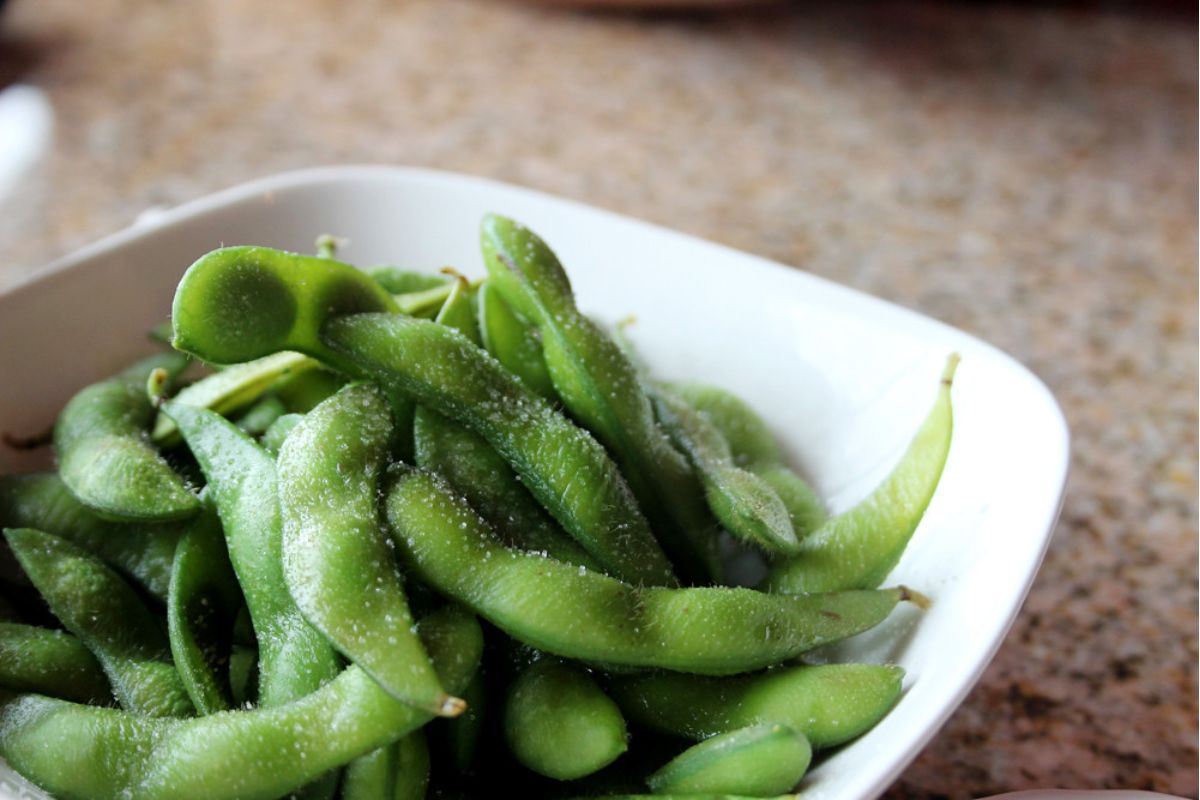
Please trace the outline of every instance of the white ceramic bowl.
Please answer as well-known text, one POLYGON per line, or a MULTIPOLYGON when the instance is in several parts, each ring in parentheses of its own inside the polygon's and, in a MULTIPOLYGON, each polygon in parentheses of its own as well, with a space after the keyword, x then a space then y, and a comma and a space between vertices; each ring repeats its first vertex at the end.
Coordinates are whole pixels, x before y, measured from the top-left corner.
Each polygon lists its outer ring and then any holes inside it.
MULTIPOLYGON (((897 707, 875 729, 827 759, 804 780, 807 800, 869 798, 883 791, 938 730, 983 671, 1013 621, 1041 560, 1057 514, 1067 467, 1068 435, 1060 410, 1044 385, 1013 359, 978 340, 925 317, 779 264, 572 202, 476 178, 413 169, 348 167, 294 172, 260 180, 154 215, 47 268, 0 298, 0 428, 27 433, 45 428, 71 393, 150 349, 145 332, 167 315, 177 279, 196 257, 221 244, 261 244, 307 252, 321 232, 345 237, 344 258, 358 264, 389 262, 430 271, 450 263, 471 276, 482 274, 476 234, 481 216, 490 209, 526 222, 548 240, 568 267, 582 308, 608 321, 636 313, 632 338, 660 377, 702 380, 733 389, 753 403, 784 442, 789 456, 838 511, 865 495, 893 464, 931 403, 945 356, 956 350, 963 358, 954 387, 955 437, 942 484, 919 530, 888 583, 904 582, 929 594, 935 603, 927 613, 902 608, 883 627, 838 647, 837 657, 902 664, 907 671, 906 690, 897 707)), ((0 449, 0 471, 35 469, 38 457, 0 449)), ((0 762, 0 796, 19 796, 17 778, 0 762)))

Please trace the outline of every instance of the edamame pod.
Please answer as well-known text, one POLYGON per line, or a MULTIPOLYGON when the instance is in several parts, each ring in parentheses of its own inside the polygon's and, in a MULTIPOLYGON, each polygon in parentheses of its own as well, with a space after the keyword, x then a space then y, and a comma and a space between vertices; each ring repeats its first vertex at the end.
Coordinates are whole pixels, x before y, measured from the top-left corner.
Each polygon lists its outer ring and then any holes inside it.
POLYGON ((230 562, 220 522, 214 510, 203 508, 180 541, 176 551, 167 603, 167 619, 170 649, 178 673, 196 710, 202 714, 210 714, 233 707, 229 677, 233 626, 244 601, 230 562))
POLYGON ((794 788, 807 770, 812 754, 809 744, 803 736, 781 725, 763 725, 749 727, 712 737, 688 749, 647 778, 647 784, 655 794, 729 794, 763 797, 781 794, 794 788))
POLYGON ((77 637, 65 632, 11 622, 0 622, 0 687, 21 692, 30 692, 86 704, 111 704, 113 695, 104 671, 91 652, 77 637))
POLYGON ((467 706, 463 714, 451 720, 435 721, 454 768, 459 774, 465 774, 471 771, 479 741, 483 734, 484 716, 486 712, 486 693, 482 671, 479 671, 465 689, 463 696, 467 706))
MULTIPOLYGON (((175 397, 177 402, 209 409, 226 416, 250 406, 261 398, 265 392, 282 379, 290 375, 299 375, 318 367, 320 363, 297 352, 280 352, 258 359, 233 365, 207 376, 183 388, 175 397)), ((179 433, 173 421, 161 412, 156 419, 152 435, 153 441, 165 447, 179 442, 179 433)), ((141 374, 140 388, 143 394, 147 370, 141 374)))
POLYGON ((520 379, 531 389, 552 403, 557 401, 558 397, 544 358, 537 328, 518 317, 491 284, 486 281, 480 286, 478 294, 479 325, 483 346, 503 365, 520 379))
POLYGON ((339 792, 339 800, 391 800, 396 774, 394 745, 379 749, 353 760, 345 769, 339 792))
POLYGON ((873 727, 895 704, 900 694, 904 670, 896 665, 834 664, 778 667, 759 674, 721 678, 715 678, 669 673, 657 673, 617 679, 609 686, 612 696, 631 719, 649 728, 669 734, 699 739, 757 724, 781 724, 804 735, 816 750, 848 742, 873 727))
POLYGON ((444 288, 450 280, 446 275, 421 272, 384 264, 369 266, 364 271, 383 288, 388 292, 394 295, 401 294, 409 294, 439 288, 444 288))
POLYGON ((504 547, 479 517, 438 475, 398 465, 386 495, 386 514, 402 556, 419 577, 443 593, 466 604, 513 637, 543 651, 570 658, 629 666, 654 667, 716 675, 749 671, 781 662, 812 648, 866 630, 886 618, 897 602, 915 597, 905 589, 799 596, 779 595, 738 588, 671 589, 633 586, 605 575, 504 547))
POLYGON ((175 549, 186 526, 183 522, 161 523, 116 522, 99 517, 75 498, 55 473, 33 473, 20 475, 0 476, 0 528, 35 528, 68 540, 102 559, 125 577, 133 581, 160 600, 166 600, 175 549))
MULTIPOLYGON (((423 729, 417 729, 395 744, 397 767, 392 800, 421 800, 425 798, 430 776, 430 757, 426 735, 423 729)), ((467 697, 471 694, 468 690, 464 690, 467 697)))
POLYGON ((340 800, 403 800, 407 798, 423 798, 428 779, 429 761, 423 730, 416 730, 392 745, 378 749, 353 761, 346 767, 340 789, 340 800))
POLYGON ((269 454, 276 458, 286 438, 291 432, 303 419, 304 414, 290 413, 282 416, 275 420, 260 439, 260 446, 269 454))
POLYGON ((873 588, 881 584, 898 562, 934 495, 949 453, 953 429, 951 386, 959 358, 955 353, 948 359, 933 406, 896 467, 870 495, 850 510, 831 518, 803 541, 798 555, 774 565, 766 580, 769 589, 776 592, 797 593, 873 588))
POLYGON ((256 694, 258 652, 256 647, 236 644, 231 647, 228 676, 228 680, 234 707, 250 707, 256 694))
POLYGON ((655 423, 652 407, 633 364, 607 334, 578 310, 568 277, 552 250, 526 227, 491 213, 484 218, 481 231, 482 251, 490 282, 511 307, 540 328, 545 362, 557 394, 570 412, 612 452, 641 507, 648 517, 666 552, 680 572, 698 583, 710 580, 720 571, 716 559, 715 525, 704 503, 703 489, 686 462, 655 423))
POLYGON ((393 313, 349 313, 371 307, 392 312, 395 304, 373 281, 353 268, 331 260, 283 254, 263 248, 230 248, 207 254, 190 267, 178 287, 173 306, 177 347, 217 362, 242 360, 285 349, 302 351, 353 375, 381 382, 393 398, 411 396, 480 433, 511 463, 535 497, 586 550, 608 570, 633 582, 674 583, 670 567, 617 468, 597 441, 566 419, 462 335, 443 326, 393 313))
POLYGON ((346 376, 323 367, 288 376, 273 386, 272 392, 278 396, 283 403, 288 413, 306 413, 323 401, 334 394, 347 383, 346 376))
POLYGON ((463 701, 445 693, 417 635, 389 540, 377 508, 380 475, 387 459, 393 428, 386 400, 377 388, 364 384, 351 384, 310 412, 285 440, 278 457, 278 490, 282 524, 282 563, 287 587, 304 617, 352 662, 356 663, 399 700, 443 716, 455 716, 463 711, 463 701))
POLYGON ((60 414, 54 430, 54 438, 63 482, 82 503, 100 516, 120 521, 163 521, 184 518, 196 512, 200 506, 195 496, 149 441, 146 433, 155 413, 144 391, 146 377, 152 369, 164 369, 169 375, 181 371, 188 361, 182 353, 166 353, 142 360, 115 376, 85 388, 73 397, 60 414))
POLYGON ((287 413, 287 407, 279 397, 272 394, 268 394, 260 399, 234 419, 236 426, 251 436, 261 436, 281 416, 287 413))
MULTIPOLYGON (((359 668, 351 667, 325 686, 282 706, 244 711, 231 711, 185 720, 150 719, 115 710, 78 705, 35 695, 0 697, 0 755, 22 774, 56 796, 89 800, 115 800, 130 796, 148 800, 272 800, 297 789, 342 764, 400 739, 429 721, 431 716, 393 699, 359 668)), ((420 622, 419 631, 445 685, 460 692, 474 674, 482 649, 482 634, 472 615, 451 607, 420 622)))
POLYGON ((826 520, 829 516, 821 499, 803 478, 788 467, 782 450, 765 423, 749 405, 732 393, 716 387, 685 383, 663 384, 704 416, 722 434, 729 446, 735 464, 759 476, 771 486, 787 508, 794 533, 798 539, 802 539, 826 520))
MULTIPOLYGON (((161 403, 161 410, 174 420, 208 480, 208 492, 222 522, 230 560, 246 600, 259 648, 259 703, 264 706, 279 705, 310 693, 337 674, 339 667, 337 655, 322 635, 305 620, 290 595, 284 578, 281 548, 282 530, 275 461, 232 423, 212 411, 169 401, 161 403)), ((152 385, 153 394, 160 388, 152 385)))
POLYGON ((495 530, 506 543, 523 550, 544 554, 557 560, 599 570, 599 564, 542 509, 519 480, 506 460, 485 440, 469 429, 435 412, 420 409, 415 420, 414 432, 416 464, 442 475, 495 530))
POLYGON ((193 713, 193 707, 179 675, 171 661, 169 644, 155 617, 129 585, 98 559, 70 542, 43 532, 28 528, 4 530, 4 535, 22 567, 64 627, 92 651, 103 668, 122 707, 130 711, 147 716, 184 716, 193 713))
POLYGON ((504 733, 510 749, 522 765, 542 775, 560 780, 572 780, 592 774, 616 760, 628 747, 625 723, 620 711, 586 672, 553 658, 546 658, 536 662, 519 675, 510 688, 504 712, 504 733))
MULTIPOLYGON (((576 542, 564 533, 541 508, 518 479, 509 465, 486 440, 473 431, 426 406, 417 408, 413 427, 415 458, 417 465, 441 473, 500 534, 508 543, 526 550, 544 553, 559 560, 598 568, 597 562, 576 542)), ((465 293, 466 281, 460 279, 437 318, 438 323, 458 330, 478 345, 479 334, 470 302, 465 293)))
POLYGON ((354 267, 331 259, 288 253, 261 247, 229 247, 213 251, 200 258, 186 272, 177 289, 172 308, 175 347, 186 352, 208 353, 213 363, 240 363, 291 349, 319 358, 327 351, 320 339, 320 325, 330 317, 367 311, 399 311, 393 298, 380 286, 354 267))
POLYGON ((674 443, 685 455, 701 480, 709 508, 729 532, 740 539, 756 544, 770 553, 790 554, 797 552, 799 546, 787 509, 772 487, 761 478, 735 464, 729 447, 719 430, 683 401, 666 390, 657 390, 653 396, 659 419, 674 443))

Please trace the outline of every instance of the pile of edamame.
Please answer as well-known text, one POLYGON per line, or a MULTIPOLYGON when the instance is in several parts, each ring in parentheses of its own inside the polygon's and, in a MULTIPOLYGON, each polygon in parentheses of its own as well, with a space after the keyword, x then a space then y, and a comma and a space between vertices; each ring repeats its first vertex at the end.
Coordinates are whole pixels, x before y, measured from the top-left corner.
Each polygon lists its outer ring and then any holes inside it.
POLYGON ((657 382, 625 343, 580 312, 566 272, 545 242, 519 223, 490 214, 480 229, 485 280, 346 265, 327 236, 312 257, 253 246, 218 249, 195 261, 179 283, 171 314, 170 349, 79 392, 61 411, 53 432, 58 471, 0 478, 0 755, 17 771, 59 798, 342 798, 360 800, 524 794, 543 797, 772 797, 796 791, 812 758, 869 730, 898 701, 903 670, 886 664, 805 664, 804 653, 881 624, 899 602, 926 602, 907 587, 879 588, 905 549, 939 482, 951 440, 952 356, 926 419, 895 468, 871 494, 846 512, 831 516, 749 405, 722 388, 657 382), (767 567, 759 586, 729 586, 723 563, 752 551, 767 567))

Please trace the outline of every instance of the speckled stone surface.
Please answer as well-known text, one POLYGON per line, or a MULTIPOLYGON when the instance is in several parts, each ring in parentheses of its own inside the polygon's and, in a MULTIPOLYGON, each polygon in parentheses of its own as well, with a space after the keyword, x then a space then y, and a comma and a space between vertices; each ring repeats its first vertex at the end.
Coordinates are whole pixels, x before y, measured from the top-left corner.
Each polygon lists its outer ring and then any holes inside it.
POLYGON ((326 2, 14 0, 0 21, 0 77, 45 89, 57 116, 51 152, 0 204, 0 287, 49 259, 128 223, 148 205, 174 204, 255 176, 315 164, 361 162, 425 165, 498 177, 644 218, 777 259, 919 310, 988 339, 1034 368, 1062 402, 1073 433, 1073 463, 1061 522, 1040 576, 1013 631, 974 693, 890 792, 893 797, 967 797, 1035 787, 1152 789, 1193 796, 1197 793, 1197 47, 1195 19, 1071 6, 896 3, 786 5, 742 14, 652 15, 577 13, 478 0, 326 2))

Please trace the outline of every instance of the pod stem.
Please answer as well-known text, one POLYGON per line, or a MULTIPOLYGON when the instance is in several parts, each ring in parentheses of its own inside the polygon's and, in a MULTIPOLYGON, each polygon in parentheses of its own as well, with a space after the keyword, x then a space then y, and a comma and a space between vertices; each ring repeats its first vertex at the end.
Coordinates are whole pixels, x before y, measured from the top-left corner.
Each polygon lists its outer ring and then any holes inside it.
POLYGON ((166 399, 166 386, 169 379, 169 375, 167 371, 160 367, 152 370, 149 375, 147 381, 147 393, 150 400, 155 408, 161 408, 166 399))
POLYGON ((927 595, 903 585, 896 587, 899 594, 899 600, 910 602, 922 610, 928 610, 932 604, 932 600, 927 595))
POLYGON ((960 354, 956 352, 952 352, 947 358, 941 379, 942 384, 948 386, 952 385, 957 368, 961 360, 960 354))
POLYGON ((323 234, 318 236, 315 242, 315 246, 318 256, 322 258, 332 259, 336 257, 338 249, 348 243, 347 239, 329 234, 323 234))
POLYGON ((468 706, 467 702, 460 698, 446 694, 441 701, 440 706, 435 710, 437 715, 444 718, 452 718, 457 717, 467 710, 468 706))

